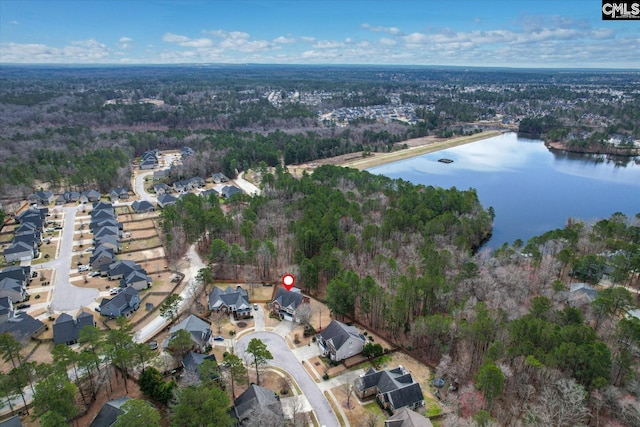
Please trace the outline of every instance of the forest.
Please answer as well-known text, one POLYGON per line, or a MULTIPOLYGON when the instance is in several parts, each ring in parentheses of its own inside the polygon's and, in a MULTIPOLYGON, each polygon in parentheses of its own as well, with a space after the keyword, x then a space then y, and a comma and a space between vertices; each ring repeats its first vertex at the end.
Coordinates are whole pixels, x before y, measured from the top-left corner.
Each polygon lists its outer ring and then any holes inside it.
POLYGON ((637 85, 631 72, 477 69, 410 67, 232 66, 200 67, 167 66, 159 67, 24 67, 0 66, 0 169, 0 192, 4 200, 17 200, 44 186, 58 192, 95 188, 101 191, 128 183, 131 162, 148 149, 177 149, 188 144, 198 152, 185 171, 191 176, 222 172, 230 176, 258 165, 295 164, 348 153, 402 150, 404 140, 427 135, 450 136, 465 132, 464 125, 472 122, 487 130, 503 120, 520 126, 520 131, 555 139, 563 139, 577 146, 616 134, 637 138, 640 106, 637 85), (321 114, 341 109, 372 107, 407 108, 415 113, 416 122, 403 122, 387 116, 376 119, 353 118, 346 127, 318 119, 321 114), (540 128, 540 120, 554 122, 540 128))
POLYGON ((466 425, 483 407, 496 425, 589 425, 592 419, 635 426, 640 419, 637 402, 640 391, 638 376, 640 350, 640 319, 625 314, 637 306, 636 291, 640 277, 640 215, 630 219, 619 213, 591 225, 574 219, 564 229, 552 230, 525 243, 517 241, 490 254, 479 248, 491 229, 492 212, 481 207, 473 190, 464 191, 421 186, 347 169, 324 166, 296 180, 283 168, 262 171, 263 195, 233 200, 226 215, 216 200, 191 196, 161 214, 167 239, 177 255, 189 243, 198 242, 201 252, 209 258, 212 277, 260 282, 274 280, 282 270, 295 272, 299 286, 325 302, 335 316, 383 334, 409 353, 435 368, 436 375, 461 385, 459 392, 446 395, 447 404, 460 410, 458 417, 448 417, 447 425, 466 425), (582 282, 598 288, 598 297, 592 302, 575 297, 570 284, 582 282))

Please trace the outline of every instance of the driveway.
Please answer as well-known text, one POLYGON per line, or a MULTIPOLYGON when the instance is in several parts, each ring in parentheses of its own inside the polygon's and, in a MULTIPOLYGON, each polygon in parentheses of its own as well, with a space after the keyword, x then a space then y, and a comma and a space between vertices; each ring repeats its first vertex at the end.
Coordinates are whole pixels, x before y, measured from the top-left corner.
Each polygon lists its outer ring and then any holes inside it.
POLYGON ((270 361, 270 365, 283 369, 289 373, 296 381, 304 394, 307 398, 314 410, 320 425, 330 427, 340 425, 330 405, 318 386, 294 355, 289 348, 282 337, 274 333, 263 331, 248 334, 239 339, 236 348, 240 358, 244 358, 244 354, 249 341, 253 338, 257 338, 263 341, 267 346, 274 358, 270 361))
POLYGON ((87 289, 74 286, 70 282, 69 274, 71 267, 73 250, 74 226, 76 214, 79 207, 77 206, 63 208, 64 216, 63 228, 61 234, 61 239, 57 258, 51 261, 39 265, 35 268, 53 268, 55 271, 55 280, 52 280, 53 286, 53 297, 51 305, 53 310, 58 312, 67 311, 75 311, 94 302, 99 295, 99 291, 95 289, 87 289))
POLYGON ((139 174, 135 177, 134 188, 134 192, 139 196, 141 201, 147 201, 153 204, 157 203, 157 197, 146 192, 145 187, 145 179, 149 177, 153 177, 153 171, 139 174))

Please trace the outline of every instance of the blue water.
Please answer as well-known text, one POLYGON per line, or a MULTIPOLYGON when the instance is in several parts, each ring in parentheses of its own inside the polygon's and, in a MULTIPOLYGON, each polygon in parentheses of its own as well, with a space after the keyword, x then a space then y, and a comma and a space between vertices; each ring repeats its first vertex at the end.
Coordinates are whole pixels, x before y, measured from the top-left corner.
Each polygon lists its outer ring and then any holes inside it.
POLYGON ((484 207, 492 206, 496 213, 493 235, 485 247, 495 249, 506 242, 510 244, 518 238, 525 242, 532 237, 553 229, 564 227, 568 218, 578 218, 588 221, 609 217, 612 213, 621 212, 631 218, 640 212, 640 158, 632 159, 625 164, 618 163, 603 156, 572 154, 547 150, 542 141, 520 138, 514 133, 507 133, 496 137, 370 169, 369 172, 406 180, 416 184, 430 185, 463 190, 475 188, 484 207), (440 158, 451 158, 455 163, 447 164, 438 162, 440 158))

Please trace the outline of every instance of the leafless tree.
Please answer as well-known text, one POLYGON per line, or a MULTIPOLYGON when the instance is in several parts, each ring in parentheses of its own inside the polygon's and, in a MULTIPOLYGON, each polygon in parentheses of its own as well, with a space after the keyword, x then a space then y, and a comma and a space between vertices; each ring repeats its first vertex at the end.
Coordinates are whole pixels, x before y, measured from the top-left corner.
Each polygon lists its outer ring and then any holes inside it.
POLYGON ((212 324, 216 326, 217 330, 217 333, 219 334, 221 333, 222 325, 228 320, 229 316, 227 313, 213 311, 210 316, 212 324))
POLYGON ((360 423, 359 426, 366 427, 377 427, 379 424, 381 420, 381 416, 378 414, 371 412, 367 412, 360 423))
POLYGON ((589 410, 586 404, 587 393, 583 387, 572 379, 564 378, 559 378, 555 382, 551 382, 544 385, 537 401, 531 406, 526 420, 529 425, 538 426, 552 426, 565 427, 582 426, 586 425, 588 420, 589 410))
POLYGON ((311 303, 305 303, 297 307, 296 312, 296 320, 303 325, 308 325, 311 319, 312 313, 311 303))

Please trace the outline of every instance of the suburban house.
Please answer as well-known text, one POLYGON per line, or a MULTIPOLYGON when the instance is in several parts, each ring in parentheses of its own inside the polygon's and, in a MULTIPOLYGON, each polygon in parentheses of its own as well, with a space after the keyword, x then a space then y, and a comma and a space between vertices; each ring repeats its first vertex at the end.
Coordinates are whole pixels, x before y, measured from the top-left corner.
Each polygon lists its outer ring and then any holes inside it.
POLYGON ((80 193, 75 191, 67 191, 61 195, 56 199, 56 203, 57 205, 61 205, 67 203, 74 203, 79 201, 80 199, 80 193))
POLYGON ((200 177, 196 176, 189 179, 188 181, 191 188, 192 189, 204 187, 206 184, 204 179, 200 177))
POLYGON ((92 209, 91 216, 94 216, 97 212, 102 211, 107 211, 111 212, 113 217, 115 217, 116 216, 115 211, 113 205, 109 202, 105 202, 97 201, 92 204, 92 209))
POLYGON ((120 282, 120 288, 127 288, 131 287, 139 291, 147 288, 151 285, 152 281, 151 277, 147 275, 145 270, 138 266, 140 268, 132 271, 123 277, 120 282))
POLYGON ((118 416, 119 416, 125 413, 121 408, 124 403, 131 399, 128 395, 117 399, 111 400, 106 402, 101 409, 92 422, 88 427, 111 427, 116 423, 118 416))
MULTIPOLYGON (((200 366, 206 361, 216 362, 216 358, 214 354, 209 355, 198 353, 192 351, 185 355, 181 362, 185 372, 187 371, 192 372, 199 376, 200 372, 200 366)), ((220 380, 220 372, 212 373, 211 380, 220 380)))
POLYGON ((177 202, 177 198, 170 194, 163 194, 158 196, 157 201, 158 207, 163 208, 169 205, 174 204, 177 202))
POLYGON ((171 328, 169 332, 169 338, 162 344, 166 348, 177 331, 182 329, 187 330, 190 334, 195 348, 199 351, 203 351, 211 343, 211 332, 210 323, 194 315, 189 315, 188 317, 171 328))
POLYGON ((54 198, 54 193, 47 191, 38 191, 28 197, 28 201, 33 204, 44 205, 44 206, 48 205, 53 202, 54 198))
POLYGON ((94 232, 99 229, 103 227, 114 227, 121 231, 123 229, 123 225, 114 218, 109 218, 101 220, 100 220, 96 222, 91 222, 90 227, 91 231, 94 232))
POLYGON ((128 200, 129 196, 129 193, 127 189, 123 188, 115 188, 111 190, 110 189, 109 195, 112 202, 126 200, 128 200))
POLYGON ((46 325, 42 322, 25 313, 15 311, 12 301, 9 297, 0 297, 0 334, 8 333, 14 337, 17 341, 22 342, 30 338, 35 338, 47 329, 46 325))
POLYGON ((155 211, 155 207, 152 203, 142 200, 144 201, 134 201, 132 205, 133 210, 137 213, 142 213, 153 212, 155 211))
POLYGON ((224 290, 217 287, 209 294, 209 309, 214 312, 233 313, 236 318, 245 318, 251 316, 251 307, 248 296, 247 291, 238 285, 235 289, 228 287, 224 290))
POLYGON ((55 345, 62 344, 72 345, 78 342, 80 331, 87 326, 96 326, 94 319, 92 314, 82 311, 75 319, 68 314, 64 313, 60 314, 54 323, 53 328, 53 340, 55 345))
POLYGON ((380 405, 385 409, 389 410, 393 413, 404 407, 411 409, 415 409, 425 405, 423 394, 420 385, 404 367, 400 365, 397 368, 389 370, 377 371, 371 367, 365 374, 355 380, 354 384, 359 398, 364 399, 374 396, 380 405))
POLYGON ((153 150, 143 153, 141 161, 139 166, 141 170, 147 170, 155 168, 159 162, 157 156, 157 150, 153 150))
POLYGON ((201 192, 200 193, 201 196, 208 197, 208 196, 213 194, 216 198, 219 197, 220 197, 220 193, 215 189, 211 188, 212 189, 208 189, 201 192))
POLYGON ((31 266, 11 266, 0 271, 0 280, 4 278, 12 278, 18 280, 24 288, 30 283, 32 279, 31 274, 31 266))
POLYGON ((350 357, 361 353, 366 342, 364 335, 359 332, 357 328, 345 324, 334 319, 326 328, 317 335, 317 342, 324 356, 329 356, 331 360, 340 361, 350 357))
POLYGON ((182 193, 187 191, 190 189, 189 182, 186 180, 181 180, 174 182, 172 187, 175 192, 178 193, 182 193))
POLYGON ((28 261, 36 257, 38 253, 34 251, 33 245, 30 245, 26 243, 18 241, 13 243, 8 247, 4 250, 3 255, 7 264, 10 264, 14 262, 28 261))
POLYGON ((275 297, 271 303, 272 312, 277 315, 282 319, 291 321, 295 320, 296 309, 302 304, 310 303, 309 297, 303 295, 299 288, 294 287, 289 291, 282 287, 277 290, 275 297))
POLYGON ((20 280, 13 277, 0 276, 0 298, 5 297, 9 298, 14 304, 20 302, 24 301, 26 298, 26 285, 20 280))
POLYGON ((118 260, 109 266, 109 269, 107 275, 110 280, 119 280, 123 278, 129 274, 133 271, 138 270, 142 270, 141 266, 130 260, 118 260))
POLYGON ((139 308, 141 300, 138 291, 132 287, 128 287, 112 298, 105 298, 100 302, 99 311, 101 315, 112 318, 123 316, 128 317, 139 308))
POLYGON ((598 295, 598 291, 589 285, 585 283, 571 283, 568 299, 569 304, 574 306, 578 306, 590 304, 596 299, 598 295))
POLYGON ((80 195, 79 201, 82 203, 97 202, 100 200, 101 195, 98 191, 94 190, 85 190, 87 191, 83 191, 80 195))
POLYGON ((101 245, 96 247, 89 261, 89 266, 90 264, 92 270, 96 271, 100 271, 103 265, 108 265, 112 264, 116 260, 113 249, 106 246, 101 245))
POLYGON ((238 420, 236 425, 241 426, 247 425, 247 421, 255 420, 259 418, 265 421, 265 425, 284 425, 284 417, 280 400, 276 393, 269 389, 252 384, 247 390, 234 400, 234 405, 232 409, 232 415, 238 420))
POLYGON ((160 183, 153 186, 154 191, 156 194, 157 195, 166 194, 170 192, 171 191, 171 187, 164 183, 160 183))
POLYGON ((170 170, 168 169, 165 169, 161 170, 157 170, 153 172, 153 180, 155 181, 162 180, 168 177, 170 173, 170 170))
POLYGON ((191 148, 187 146, 186 146, 182 148, 181 147, 180 152, 181 157, 184 161, 185 158, 193 156, 195 153, 195 151, 191 148))
POLYGON ((432 427, 433 425, 430 420, 430 419, 423 416, 408 408, 408 407, 404 407, 399 409, 396 413, 385 421, 384 427, 432 427))
POLYGON ((214 173, 212 177, 213 181, 217 184, 230 181, 229 180, 228 176, 227 178, 223 173, 214 173))
POLYGON ((112 249, 116 253, 121 252, 122 246, 120 242, 118 237, 114 235, 106 235, 94 240, 95 247, 102 246, 112 249))
POLYGON ((242 194, 243 192, 241 189, 235 186, 231 185, 227 185, 222 188, 221 192, 223 197, 227 198, 231 198, 233 195, 238 194, 242 194))
POLYGON ((95 228, 93 233, 94 241, 106 236, 114 236, 120 239, 121 235, 121 230, 114 226, 105 225, 101 227, 95 228))
POLYGON ((0 421, 0 427, 23 427, 21 420, 19 415, 15 415, 2 421, 0 421))

